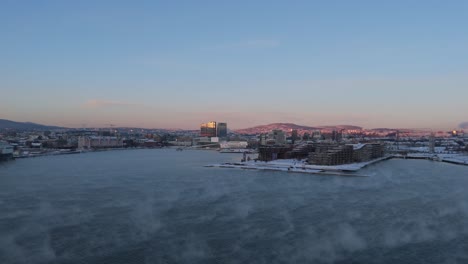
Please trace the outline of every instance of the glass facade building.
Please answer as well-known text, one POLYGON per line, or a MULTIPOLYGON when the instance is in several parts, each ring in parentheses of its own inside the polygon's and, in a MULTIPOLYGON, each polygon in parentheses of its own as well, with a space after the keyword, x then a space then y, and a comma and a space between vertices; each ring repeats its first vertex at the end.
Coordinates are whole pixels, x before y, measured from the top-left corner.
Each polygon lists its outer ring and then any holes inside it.
POLYGON ((227 135, 227 123, 218 123, 214 121, 209 122, 201 124, 200 129, 200 136, 203 137, 226 137, 227 135))
POLYGON ((216 122, 213 121, 211 122, 201 124, 200 131, 200 136, 203 137, 216 137, 217 135, 217 126, 216 122))
POLYGON ((217 137, 227 137, 227 123, 217 123, 217 137))

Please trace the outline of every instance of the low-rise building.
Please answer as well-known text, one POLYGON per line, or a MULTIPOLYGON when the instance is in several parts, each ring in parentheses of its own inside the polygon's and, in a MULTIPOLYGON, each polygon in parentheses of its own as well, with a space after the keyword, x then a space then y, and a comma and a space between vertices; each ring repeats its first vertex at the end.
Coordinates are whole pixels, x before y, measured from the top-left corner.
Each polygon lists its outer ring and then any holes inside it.
POLYGON ((315 165, 335 165, 351 163, 353 162, 353 146, 349 145, 337 144, 317 144, 314 152, 309 153, 308 163, 315 165))
POLYGON ((344 144, 334 144, 332 143, 326 144, 316 144, 314 151, 309 153, 308 163, 316 165, 337 165, 350 163, 357 162, 365 162, 374 159, 378 158, 383 157, 384 153, 384 145, 380 143, 351 144, 350 145, 344 144))
POLYGON ((364 144, 358 144, 352 145, 353 147, 353 154, 354 158, 353 158, 355 162, 363 162, 378 158, 383 156, 384 154, 384 145, 380 143, 368 143, 364 144))
POLYGON ((288 157, 288 153, 292 148, 288 146, 259 146, 258 153, 258 160, 263 161, 270 161, 278 159, 284 159, 288 157))
POLYGON ((248 144, 248 142, 246 141, 228 141, 224 142, 221 142, 220 144, 220 148, 223 149, 243 149, 247 148, 248 144))
POLYGON ((286 134, 281 130, 273 130, 268 134, 268 138, 267 143, 268 145, 268 140, 270 140, 274 141, 274 145, 282 145, 286 144, 286 134))
POLYGON ((78 139, 78 148, 82 149, 101 148, 111 148, 122 147, 124 146, 123 141, 121 138, 106 136, 80 136, 78 139))
POLYGON ((12 145, 11 145, 6 142, 4 142, 0 141, 0 160, 5 160, 10 159, 13 157, 13 153, 14 149, 12 145))

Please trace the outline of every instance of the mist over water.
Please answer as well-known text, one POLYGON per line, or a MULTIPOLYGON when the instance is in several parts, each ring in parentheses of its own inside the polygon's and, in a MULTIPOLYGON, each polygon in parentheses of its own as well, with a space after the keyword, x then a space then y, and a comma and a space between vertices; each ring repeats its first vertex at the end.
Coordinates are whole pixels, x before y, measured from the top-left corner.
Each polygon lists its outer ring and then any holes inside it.
POLYGON ((468 167, 427 161, 407 160, 389 160, 364 169, 360 173, 370 175, 366 178, 353 178, 277 172, 204 168, 205 164, 242 159, 240 154, 221 154, 209 151, 188 151, 178 152, 172 149, 115 151, 26 159, 0 164, 0 263, 130 263, 417 263, 468 263, 468 167))

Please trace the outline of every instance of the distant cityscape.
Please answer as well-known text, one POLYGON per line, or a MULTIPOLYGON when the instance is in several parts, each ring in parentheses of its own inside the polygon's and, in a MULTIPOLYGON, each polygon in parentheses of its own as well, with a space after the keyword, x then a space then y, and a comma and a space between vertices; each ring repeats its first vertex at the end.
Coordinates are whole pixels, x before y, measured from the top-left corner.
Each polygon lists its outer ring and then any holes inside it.
POLYGON ((315 127, 302 126, 290 123, 277 123, 238 130, 229 130, 226 122, 211 121, 200 124, 200 128, 196 130, 181 130, 124 128, 111 126, 104 128, 69 128, 51 127, 28 123, 17 123, 10 121, 10 127, 0 127, 0 146, 2 159, 32 157, 46 155, 75 154, 84 152, 114 149, 139 148, 156 148, 173 147, 179 150, 194 149, 217 150, 221 152, 259 153, 255 160, 264 161, 270 161, 278 159, 307 159, 308 164, 323 165, 335 165, 367 161, 381 157, 389 153, 407 156, 438 154, 468 154, 468 135, 463 130, 441 131, 425 131, 419 130, 382 128, 378 129, 364 129, 360 127, 348 125, 315 127))

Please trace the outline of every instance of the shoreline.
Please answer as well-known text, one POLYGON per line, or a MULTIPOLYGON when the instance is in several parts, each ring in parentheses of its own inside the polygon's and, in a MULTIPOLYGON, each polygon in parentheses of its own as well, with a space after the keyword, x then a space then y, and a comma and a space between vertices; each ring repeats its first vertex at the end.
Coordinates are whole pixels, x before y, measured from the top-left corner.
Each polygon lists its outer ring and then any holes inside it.
POLYGON ((356 172, 361 169, 368 166, 391 158, 391 155, 366 162, 346 164, 333 166, 317 165, 311 165, 307 164, 303 161, 291 160, 277 160, 268 162, 252 161, 233 163, 226 163, 205 165, 204 167, 225 168, 250 169, 253 170, 263 170, 278 171, 298 173, 312 174, 336 176, 361 177, 369 177, 369 175, 356 174, 356 172))
MULTIPOLYGON (((312 174, 325 175, 345 176, 364 177, 368 177, 368 175, 360 175, 355 173, 363 168, 383 161, 396 158, 399 159, 416 159, 447 163, 457 165, 468 166, 468 155, 456 154, 442 154, 420 153, 410 153, 407 155, 400 155, 396 154, 383 157, 365 162, 336 165, 326 166, 328 165, 313 165, 307 164, 303 161, 293 160, 276 160, 267 162, 259 161, 250 161, 212 164, 205 165, 204 167, 227 168, 231 168, 257 170, 282 171, 286 172, 312 174)), ((114 148, 87 150, 62 151, 58 150, 53 150, 35 154, 30 154, 23 156, 13 156, 10 160, 51 156, 78 154, 98 152, 131 150, 152 149, 175 149, 175 146, 167 146, 169 147, 147 148, 143 147, 137 148, 114 148)), ((190 149, 193 150, 206 150, 204 149, 190 149)))
POLYGON ((440 154, 420 153, 412 153, 405 156, 401 155, 393 155, 393 158, 406 159, 414 159, 427 160, 439 162, 443 162, 453 164, 459 165, 468 166, 468 155, 452 154, 440 154))
POLYGON ((306 164, 304 160, 301 161, 288 159, 282 160, 276 160, 267 162, 259 161, 253 161, 229 163, 212 164, 206 165, 203 167, 222 168, 233 168, 240 169, 261 170, 278 171, 322 175, 341 176, 364 177, 370 177, 367 175, 355 174, 361 169, 380 162, 396 158, 403 159, 422 159, 432 161, 449 163, 451 164, 468 166, 468 156, 464 155, 450 154, 436 155, 432 154, 418 153, 419 154, 406 156, 398 155, 391 155, 365 162, 336 165, 314 165, 306 164))
POLYGON ((13 156, 12 160, 13 159, 21 159, 32 158, 48 156, 60 156, 64 155, 81 154, 100 152, 113 151, 135 150, 144 149, 165 149, 169 147, 153 148, 148 148, 150 147, 146 148, 112 148, 100 149, 88 150, 90 149, 85 150, 63 151, 58 150, 54 150, 46 151, 42 153, 31 153, 27 155, 19 156, 13 156))

